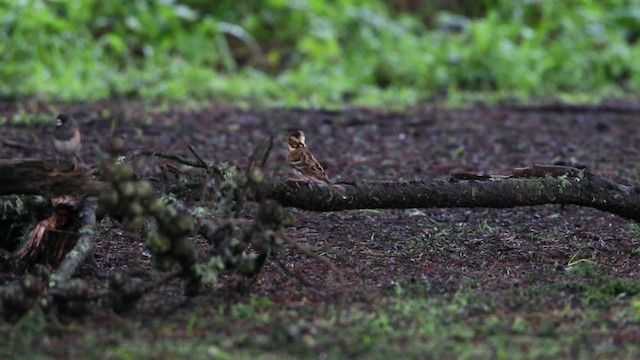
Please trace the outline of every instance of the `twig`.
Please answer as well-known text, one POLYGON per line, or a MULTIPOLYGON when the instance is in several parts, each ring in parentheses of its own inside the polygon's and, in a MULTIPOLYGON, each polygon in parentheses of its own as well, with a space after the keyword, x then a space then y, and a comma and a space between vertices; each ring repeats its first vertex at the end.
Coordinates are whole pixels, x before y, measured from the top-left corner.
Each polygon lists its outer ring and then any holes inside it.
POLYGON ((200 163, 205 166, 205 177, 201 183, 200 196, 200 202, 206 201, 208 193, 208 185, 211 178, 211 174, 209 170, 210 168, 209 166, 196 151, 191 144, 188 148, 200 163))
POLYGON ((191 145, 189 145, 188 148, 200 163, 201 165, 206 167, 208 166, 207 164, 202 158, 195 150, 195 148, 191 145))
POLYGON ((255 168, 259 168, 263 169, 273 147, 274 134, 271 132, 253 148, 252 152, 249 157, 247 168, 246 166, 247 175, 249 175, 249 172, 255 168))
POLYGON ((33 144, 34 143, 24 143, 5 139, 5 140, 1 141, 3 142, 5 146, 10 147, 21 149, 24 149, 32 151, 38 149, 34 149, 33 144))
POLYGON ((140 150, 134 152, 127 156, 127 158, 134 158, 140 156, 152 156, 175 161, 185 165, 198 168, 206 168, 206 166, 197 161, 194 161, 180 155, 169 153, 159 152, 148 150, 140 150))
POLYGON ((139 150, 128 155, 127 158, 130 159, 140 156, 152 156, 165 159, 172 160, 185 165, 197 168, 207 169, 211 169, 219 175, 222 175, 223 171, 217 166, 211 163, 205 162, 198 155, 196 161, 187 158, 180 155, 169 153, 152 151, 148 150, 139 150))

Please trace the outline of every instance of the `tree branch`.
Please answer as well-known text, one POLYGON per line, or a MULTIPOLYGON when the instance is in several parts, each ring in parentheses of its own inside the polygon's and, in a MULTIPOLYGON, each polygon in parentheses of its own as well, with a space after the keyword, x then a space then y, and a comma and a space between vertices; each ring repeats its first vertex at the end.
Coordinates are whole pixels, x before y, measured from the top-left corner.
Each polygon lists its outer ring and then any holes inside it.
POLYGON ((535 166, 533 167, 516 169, 512 176, 478 176, 472 179, 459 179, 454 176, 448 180, 372 181, 363 181, 351 184, 340 184, 345 187, 348 198, 343 200, 326 188, 316 186, 311 189, 277 181, 268 182, 254 194, 258 198, 267 197, 277 200, 284 206, 316 211, 335 211, 359 209, 444 208, 465 207, 505 208, 551 204, 577 205, 591 207, 640 222, 640 188, 617 183, 575 168, 550 166, 535 166), (566 169, 564 175, 557 175, 562 168, 566 169))

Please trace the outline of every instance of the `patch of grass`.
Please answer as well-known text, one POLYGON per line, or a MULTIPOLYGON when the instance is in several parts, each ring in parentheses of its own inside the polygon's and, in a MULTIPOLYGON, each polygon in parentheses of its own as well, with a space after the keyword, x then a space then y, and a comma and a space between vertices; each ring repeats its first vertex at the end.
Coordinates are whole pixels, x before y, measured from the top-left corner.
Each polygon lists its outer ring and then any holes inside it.
MULTIPOLYGON (((627 234, 634 239, 636 243, 640 240, 640 226, 634 223, 635 224, 629 224, 627 231, 627 234)), ((640 245, 633 250, 632 251, 632 255, 636 257, 640 256, 640 245)))
POLYGON ((626 279, 617 277, 610 274, 610 269, 593 261, 588 260, 586 261, 575 261, 568 269, 568 273, 569 277, 577 280, 565 283, 559 286, 559 289, 574 294, 584 304, 603 304, 619 298, 624 298, 636 295, 640 292, 640 283, 626 279))
POLYGON ((238 303, 232 306, 230 310, 230 316, 235 319, 250 319, 264 323, 268 323, 269 319, 267 310, 274 306, 274 304, 270 299, 262 297, 254 297, 256 296, 250 298, 249 303, 238 303))
POLYGON ((637 224, 633 223, 628 225, 627 234, 632 237, 638 239, 640 239, 640 226, 637 224))
MULTIPOLYGON (((543 312, 544 302, 534 307, 522 305, 519 312, 508 312, 494 311, 501 308, 484 294, 462 291, 452 297, 428 298, 401 294, 381 305, 375 314, 351 313, 341 331, 342 340, 350 345, 348 355, 364 355, 375 358, 387 358, 397 356, 410 357, 425 354, 436 357, 495 357, 500 358, 567 357, 574 355, 571 349, 582 352, 584 340, 593 341, 599 355, 616 354, 627 351, 632 354, 638 354, 640 347, 631 345, 627 350, 622 350, 605 339, 598 340, 597 325, 601 320, 602 313, 592 311, 576 319, 571 311, 562 315, 543 312), (488 307, 477 306, 484 302, 488 307)), ((583 356, 589 352, 585 348, 583 356)), ((506 293, 497 296, 510 296, 506 293)))
POLYGON ((422 233, 411 238, 409 242, 410 246, 425 252, 433 254, 440 254, 444 252, 455 252, 459 245, 454 242, 455 230, 448 224, 439 222, 430 218, 422 225, 424 229, 422 233))

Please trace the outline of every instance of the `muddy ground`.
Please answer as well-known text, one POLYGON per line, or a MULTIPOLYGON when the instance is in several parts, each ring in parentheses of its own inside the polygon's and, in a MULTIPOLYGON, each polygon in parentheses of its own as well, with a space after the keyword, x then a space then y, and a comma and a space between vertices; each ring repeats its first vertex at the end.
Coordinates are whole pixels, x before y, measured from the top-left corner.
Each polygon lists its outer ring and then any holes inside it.
MULTIPOLYGON (((589 208, 550 205, 507 209, 447 209, 367 210, 321 213, 291 209, 296 223, 286 231, 289 237, 331 260, 346 279, 342 286, 325 263, 288 249, 272 257, 246 295, 237 293, 238 275, 228 275, 197 298, 184 298, 180 280, 152 292, 127 313, 116 314, 93 303, 90 313, 75 317, 50 313, 36 314, 16 325, 0 321, 0 336, 7 340, 0 350, 2 358, 29 353, 44 357, 173 358, 180 355, 201 358, 364 357, 368 358, 557 357, 640 356, 640 272, 640 229, 631 221, 589 208), (347 305, 339 310, 338 298, 346 291, 347 305), (304 282, 285 272, 278 263, 303 277, 304 282)), ((279 134, 294 127, 307 133, 307 143, 333 180, 443 178, 458 171, 509 175, 511 169, 537 163, 585 166, 594 173, 624 184, 640 184, 640 135, 637 130, 640 113, 629 104, 595 107, 508 108, 479 106, 459 111, 430 105, 403 113, 389 113, 379 110, 326 111, 304 110, 240 110, 215 103, 198 109, 104 102, 87 104, 30 104, 27 110, 17 103, 1 103, 0 110, 5 119, 17 117, 34 123, 18 125, 7 120, 0 128, 0 157, 52 157, 51 125, 56 112, 68 112, 80 121, 84 137, 84 161, 95 165, 106 158, 107 137, 113 133, 126 137, 128 150, 160 150, 189 156, 189 144, 204 158, 244 166, 254 146, 271 131, 279 134)), ((120 224, 108 218, 101 221, 95 255, 98 271, 87 266, 80 275, 100 287, 104 276, 123 269, 153 269, 140 234, 125 231, 120 224)), ((145 159, 135 164, 141 177, 160 179, 167 160, 145 159)), ((287 178, 290 172, 284 161, 285 149, 279 146, 266 166, 269 176, 287 178)), ((206 251, 203 240, 195 238, 201 248, 206 251)))

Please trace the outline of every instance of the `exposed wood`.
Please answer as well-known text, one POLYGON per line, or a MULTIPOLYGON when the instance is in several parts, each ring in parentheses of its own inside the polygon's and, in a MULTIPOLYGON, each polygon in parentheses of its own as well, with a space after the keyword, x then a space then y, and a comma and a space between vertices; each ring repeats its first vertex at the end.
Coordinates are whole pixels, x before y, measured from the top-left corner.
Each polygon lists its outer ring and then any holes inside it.
POLYGON ((45 219, 35 224, 26 237, 26 241, 22 245, 12 256, 13 264, 15 269, 22 269, 29 268, 37 264, 44 264, 51 267, 57 267, 69 252, 76 245, 78 238, 78 230, 80 226, 80 222, 77 215, 78 211, 78 201, 70 196, 64 196, 52 199, 53 206, 53 212, 45 219))
POLYGON ((80 229, 78 230, 79 238, 73 249, 67 254, 57 270, 52 276, 50 280, 50 284, 55 283, 62 283, 68 281, 74 274, 86 261, 89 257, 93 255, 93 251, 95 246, 94 239, 96 220, 96 211, 97 202, 95 198, 89 198, 84 201, 80 211, 81 225, 80 229))

